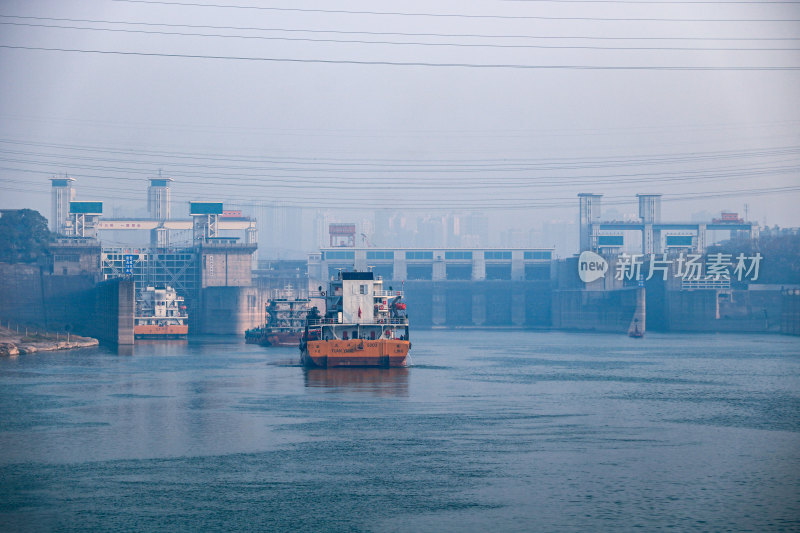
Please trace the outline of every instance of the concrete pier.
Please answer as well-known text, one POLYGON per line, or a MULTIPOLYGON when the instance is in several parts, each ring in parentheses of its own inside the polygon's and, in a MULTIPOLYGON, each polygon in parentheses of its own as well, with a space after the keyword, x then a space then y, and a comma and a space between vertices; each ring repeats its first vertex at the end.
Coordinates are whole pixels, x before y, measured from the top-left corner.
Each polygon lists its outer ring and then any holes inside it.
POLYGON ((646 328, 646 295, 644 287, 638 287, 636 294, 636 305, 633 317, 629 326, 628 331, 629 336, 639 337, 645 334, 646 328))
POLYGON ((127 279, 115 279, 100 283, 94 290, 95 298, 95 307, 93 320, 84 327, 90 331, 94 330, 93 336, 103 341, 120 345, 130 345, 134 344, 135 293, 133 280, 127 279))

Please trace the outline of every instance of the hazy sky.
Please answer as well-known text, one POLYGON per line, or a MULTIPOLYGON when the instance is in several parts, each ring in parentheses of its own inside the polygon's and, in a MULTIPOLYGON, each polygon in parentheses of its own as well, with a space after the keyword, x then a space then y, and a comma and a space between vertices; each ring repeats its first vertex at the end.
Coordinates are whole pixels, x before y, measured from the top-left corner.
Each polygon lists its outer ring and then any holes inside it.
POLYGON ((495 221, 522 228, 540 221, 577 218, 577 192, 604 193, 606 205, 634 214, 636 192, 664 192, 664 219, 686 219, 697 211, 743 210, 748 203, 750 219, 785 226, 800 226, 800 5, 796 2, 665 2, 629 0, 348 1, 343 2, 226 0, 175 1, 4 1, 0 10, 0 207, 33 207, 49 216, 49 177, 66 173, 76 178, 79 198, 105 201, 108 209, 144 208, 146 178, 159 172, 174 178, 175 212, 190 199, 228 199, 245 205, 276 202, 306 207, 488 210, 495 221))

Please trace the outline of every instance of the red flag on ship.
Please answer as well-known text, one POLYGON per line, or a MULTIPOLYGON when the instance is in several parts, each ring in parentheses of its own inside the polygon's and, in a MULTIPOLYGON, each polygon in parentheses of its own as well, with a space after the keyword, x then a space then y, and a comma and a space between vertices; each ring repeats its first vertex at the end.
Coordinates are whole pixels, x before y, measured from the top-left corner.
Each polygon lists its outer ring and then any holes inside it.
POLYGON ((359 305, 358 312, 358 317, 360 318, 362 317, 362 313, 361 308, 359 305))

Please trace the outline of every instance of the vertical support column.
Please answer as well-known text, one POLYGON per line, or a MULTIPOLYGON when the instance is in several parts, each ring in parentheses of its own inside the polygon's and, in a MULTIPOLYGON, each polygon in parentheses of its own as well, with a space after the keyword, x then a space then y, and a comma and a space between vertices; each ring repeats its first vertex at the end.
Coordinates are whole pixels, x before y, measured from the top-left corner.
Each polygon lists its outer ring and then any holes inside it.
POLYGON ((327 275, 323 275, 323 266, 325 270, 327 274, 327 265, 323 262, 321 253, 317 252, 309 254, 308 259, 308 277, 310 290, 316 290, 319 284, 324 286, 327 279, 327 275))
POLYGON ((163 226, 152 229, 150 233, 150 241, 151 247, 158 248, 165 248, 169 247, 169 230, 163 226))
MULTIPOLYGON (((245 240, 246 244, 253 244, 257 246, 258 239, 258 231, 255 225, 255 221, 251 221, 251 226, 245 230, 245 240)), ((251 265, 254 270, 258 267, 258 248, 256 247, 255 251, 252 254, 251 261, 251 265)))
POLYGON ((647 254, 659 253, 660 249, 660 232, 656 231, 654 233, 653 224, 660 224, 661 214, 661 194, 637 194, 639 206, 639 216, 643 225, 642 240, 642 253, 647 254))
POLYGON ((395 250, 394 253, 393 276, 394 280, 402 281, 407 279, 407 268, 405 256, 405 252, 402 250, 395 250))
POLYGON ((258 240, 258 231, 255 225, 252 225, 245 230, 245 239, 246 244, 257 244, 258 240))
POLYGON ((698 224, 697 243, 697 253, 701 254, 705 253, 706 247, 706 242, 707 236, 706 234, 707 230, 707 226, 703 223, 698 224))
POLYGON ((486 307, 487 303, 485 294, 482 292, 478 292, 477 288, 473 288, 472 301, 472 322, 474 326, 482 326, 486 320, 486 307))
POLYGON ((472 281, 482 281, 486 279, 485 258, 483 250, 473 250, 472 257, 472 273, 471 277, 472 281))
POLYGON ((628 329, 628 336, 639 337, 644 336, 646 329, 646 294, 644 286, 636 289, 634 314, 628 329))
POLYGON ((354 249, 354 268, 359 271, 366 271, 368 266, 368 262, 366 258, 367 251, 362 249, 354 249))
POLYGON ((511 275, 511 279, 514 281, 519 281, 524 280, 525 273, 524 264, 524 251, 520 250, 512 250, 511 275))
POLYGON ((218 237, 218 220, 219 214, 208 214, 207 229, 206 238, 214 238, 218 237))
POLYGON ((523 326, 526 321, 526 294, 521 288, 513 287, 511 295, 511 310, 512 324, 515 326, 523 326))
POLYGON ((661 194, 636 194, 639 201, 639 216, 643 223, 660 223, 661 213, 661 194))
POLYGON ((150 185, 147 192, 147 200, 148 212, 151 218, 162 221, 170 218, 171 210, 171 199, 170 182, 175 181, 171 178, 160 178, 150 178, 150 185))
POLYGON ((81 213, 74 213, 73 216, 73 226, 74 236, 79 237, 85 237, 85 214, 81 213))
POLYGON ((653 253, 658 254, 663 253, 661 229, 653 229, 653 253))
POLYGON ((51 192, 51 211, 50 228, 53 233, 60 234, 64 234, 66 223, 69 217, 69 209, 70 201, 74 200, 75 196, 75 191, 73 187, 74 178, 65 177, 63 178, 51 178, 52 191, 51 192))
POLYGON ((135 304, 135 300, 134 281, 130 279, 120 279, 117 288, 118 293, 117 320, 117 327, 116 336, 118 345, 133 345, 135 341, 134 328, 135 304))
POLYGON ((436 326, 442 326, 446 324, 446 294, 442 287, 434 286, 432 298, 432 323, 436 326))
POLYGON ((445 255, 444 251, 440 250, 435 250, 433 253, 432 276, 432 281, 441 281, 446 280, 446 264, 444 259, 445 255))
POLYGON ((597 241, 596 237, 597 229, 594 224, 600 221, 601 213, 601 201, 602 195, 590 193, 579 193, 579 239, 580 251, 595 250, 597 241))
POLYGON ((169 230, 163 227, 163 222, 169 219, 171 214, 171 201, 170 182, 173 182, 172 178, 150 178, 150 185, 147 192, 147 202, 148 212, 150 217, 159 221, 162 223, 159 227, 151 231, 151 247, 165 248, 169 246, 169 230))
POLYGON ((195 242, 202 242, 209 238, 214 238, 218 236, 218 214, 195 214, 193 217, 193 238, 195 242))
POLYGON ((204 239, 205 233, 205 225, 204 223, 205 219, 205 215, 193 215, 193 240, 195 244, 201 243, 204 239))
POLYGON ((644 223, 642 231, 642 254, 648 255, 654 253, 654 242, 653 225, 650 223, 644 223))

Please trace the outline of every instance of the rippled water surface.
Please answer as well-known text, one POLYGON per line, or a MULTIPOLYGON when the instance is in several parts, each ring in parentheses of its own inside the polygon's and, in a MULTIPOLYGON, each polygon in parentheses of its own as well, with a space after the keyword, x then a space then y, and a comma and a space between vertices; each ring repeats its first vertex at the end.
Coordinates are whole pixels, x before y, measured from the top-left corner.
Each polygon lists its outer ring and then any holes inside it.
POLYGON ((517 331, 416 331, 412 340, 413 366, 407 369, 303 370, 296 349, 249 346, 237 338, 205 338, 182 342, 137 344, 133 353, 116 353, 103 348, 31 355, 0 361, 0 529, 10 531, 77 530, 446 531, 599 531, 668 528, 679 530, 800 530, 800 339, 780 336, 694 335, 649 335, 642 340, 613 335, 517 331))

